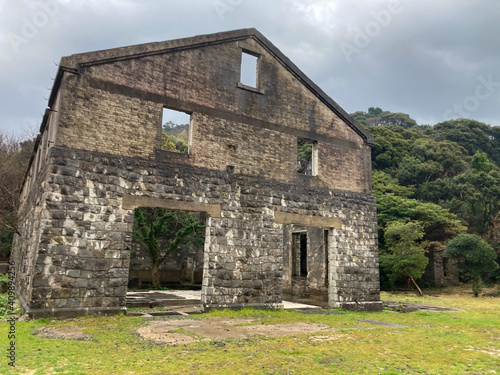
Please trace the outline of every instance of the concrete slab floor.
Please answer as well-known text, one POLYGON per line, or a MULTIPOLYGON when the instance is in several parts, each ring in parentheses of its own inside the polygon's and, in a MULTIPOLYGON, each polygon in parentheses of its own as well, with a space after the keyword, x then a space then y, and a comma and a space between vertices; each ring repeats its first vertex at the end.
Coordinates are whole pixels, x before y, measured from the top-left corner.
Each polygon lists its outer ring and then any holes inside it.
MULTIPOLYGON (((136 290, 127 292, 127 307, 147 307, 149 306, 164 307, 171 311, 171 307, 178 307, 182 306, 184 311, 187 306, 192 304, 194 307, 200 305, 201 297, 201 290, 172 290, 136 290)), ((292 302, 283 300, 284 309, 319 309, 322 307, 303 303, 292 302)))

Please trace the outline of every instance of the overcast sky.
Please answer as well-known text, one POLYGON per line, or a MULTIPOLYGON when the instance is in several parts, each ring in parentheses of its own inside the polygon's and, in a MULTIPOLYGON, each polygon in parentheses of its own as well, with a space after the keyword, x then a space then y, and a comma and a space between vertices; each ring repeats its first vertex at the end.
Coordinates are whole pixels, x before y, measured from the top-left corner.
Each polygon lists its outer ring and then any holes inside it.
POLYGON ((0 129, 16 132, 28 127, 39 127, 60 58, 72 54, 156 41, 161 41, 250 27, 257 28, 345 110, 350 113, 376 106, 389 111, 407 113, 420 124, 434 124, 452 118, 466 117, 500 126, 500 0, 494 0, 279 0, 0 0, 0 129))

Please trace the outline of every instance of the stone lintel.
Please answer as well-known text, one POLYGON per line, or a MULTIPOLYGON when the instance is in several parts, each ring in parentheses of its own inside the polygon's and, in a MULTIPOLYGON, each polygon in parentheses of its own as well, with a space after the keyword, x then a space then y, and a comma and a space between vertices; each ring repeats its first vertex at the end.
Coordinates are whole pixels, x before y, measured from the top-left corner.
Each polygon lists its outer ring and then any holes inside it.
POLYGON ((205 212, 211 217, 221 217, 221 206, 217 204, 211 204, 196 202, 190 202, 167 199, 144 196, 124 195, 122 202, 122 208, 132 210, 138 207, 155 207, 182 211, 205 212))
POLYGON ((316 216, 299 214, 287 213, 276 211, 274 214, 275 219, 274 222, 278 224, 293 224, 306 226, 323 227, 333 228, 338 229, 342 229, 342 221, 337 218, 333 218, 316 216))

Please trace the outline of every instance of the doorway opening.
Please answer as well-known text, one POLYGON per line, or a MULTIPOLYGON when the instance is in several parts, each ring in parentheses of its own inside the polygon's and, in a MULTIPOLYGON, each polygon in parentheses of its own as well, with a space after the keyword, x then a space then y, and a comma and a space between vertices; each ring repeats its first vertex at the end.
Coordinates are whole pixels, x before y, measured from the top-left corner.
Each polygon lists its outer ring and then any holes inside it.
POLYGON ((284 235, 283 242, 284 246, 283 259, 283 287, 284 297, 288 296, 291 301, 295 301, 301 303, 321 305, 328 303, 329 282, 328 277, 330 264, 328 259, 329 237, 330 232, 329 228, 306 226, 289 224, 284 227, 284 235))
POLYGON ((158 290, 170 288, 179 289, 201 289, 203 266, 203 256, 205 237, 205 230, 206 214, 202 212, 194 212, 180 211, 154 207, 137 207, 134 211, 134 222, 132 236, 132 247, 130 263, 128 289, 149 289, 158 290))

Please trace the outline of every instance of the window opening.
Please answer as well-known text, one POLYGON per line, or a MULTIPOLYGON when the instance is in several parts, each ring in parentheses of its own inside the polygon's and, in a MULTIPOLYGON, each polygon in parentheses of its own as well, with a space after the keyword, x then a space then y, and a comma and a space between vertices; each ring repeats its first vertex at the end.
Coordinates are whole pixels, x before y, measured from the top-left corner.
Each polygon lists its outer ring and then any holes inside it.
POLYGON ((240 83, 250 87, 257 88, 257 76, 258 56, 253 55, 242 51, 241 62, 240 83))
POLYGON ((443 276, 446 277, 448 276, 449 272, 449 259, 445 257, 443 259, 443 276))
POLYGON ((161 149, 164 150, 183 153, 188 153, 190 144, 190 132, 191 114, 166 108, 163 108, 162 117, 162 126, 161 149))
POLYGON ((329 243, 328 238, 329 232, 328 230, 324 230, 324 245, 325 265, 325 286, 328 287, 329 283, 329 243))
POLYGON ((318 157, 317 146, 317 142, 311 140, 303 139, 297 139, 297 173, 305 175, 313 176, 317 176, 318 157))
POLYGON ((292 276, 297 277, 307 277, 307 233, 292 233, 292 276))
POLYGON ((307 234, 304 233, 300 235, 300 276, 303 277, 307 277, 307 234))

